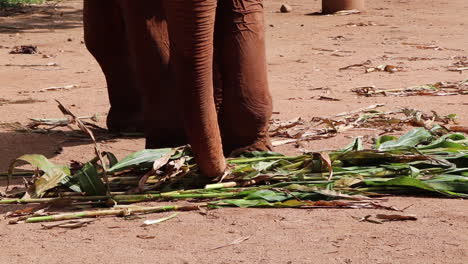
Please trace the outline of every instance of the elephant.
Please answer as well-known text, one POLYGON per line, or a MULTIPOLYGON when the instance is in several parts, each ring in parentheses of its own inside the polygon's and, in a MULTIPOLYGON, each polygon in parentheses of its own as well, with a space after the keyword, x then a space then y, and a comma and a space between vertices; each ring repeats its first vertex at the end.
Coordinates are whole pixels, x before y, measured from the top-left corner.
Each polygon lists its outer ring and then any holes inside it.
POLYGON ((221 176, 226 170, 225 156, 243 151, 268 150, 272 149, 268 133, 269 120, 272 114, 272 98, 268 87, 263 9, 263 0, 84 0, 84 27, 85 45, 98 62, 106 78, 111 108, 108 115, 107 124, 110 131, 145 130, 146 148, 174 147, 190 143, 196 161, 202 173, 207 177, 213 178, 221 176))

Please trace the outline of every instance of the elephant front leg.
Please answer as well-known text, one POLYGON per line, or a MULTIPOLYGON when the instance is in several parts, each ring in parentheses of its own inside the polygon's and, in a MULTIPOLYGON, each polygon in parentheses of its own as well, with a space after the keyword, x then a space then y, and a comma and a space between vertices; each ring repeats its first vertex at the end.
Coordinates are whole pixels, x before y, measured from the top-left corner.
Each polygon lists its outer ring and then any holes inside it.
POLYGON ((268 86, 265 44, 263 0, 226 0, 219 2, 217 18, 216 47, 220 56, 220 61, 223 95, 220 117, 220 121, 223 138, 223 142, 225 153, 238 153, 243 151, 266 150, 272 149, 268 133, 269 122, 272 112, 272 101, 268 86))
POLYGON ((135 66, 137 83, 143 92, 142 100, 145 125, 146 148, 176 147, 187 144, 185 136, 182 118, 182 111, 179 106, 179 95, 175 87, 173 75, 170 69, 170 46, 165 13, 162 1, 158 0, 139 0, 135 1, 125 0, 121 0, 122 12, 124 16, 126 29, 129 40, 129 45, 132 56, 132 61, 135 66))
POLYGON ((143 127, 141 101, 141 96, 136 84, 134 70, 132 66, 123 17, 117 0, 84 0, 84 31, 85 43, 88 49, 98 62, 105 76, 107 84, 109 99, 111 107, 107 119, 107 123, 108 129, 112 132, 143 132, 143 127))
POLYGON ((185 130, 201 172, 208 177, 214 177, 221 176, 226 168, 226 164, 223 153, 220 133, 213 93, 213 44, 214 24, 217 0, 168 0, 165 1, 172 49, 170 57, 174 59, 175 67, 174 67, 177 85, 182 97, 185 130))

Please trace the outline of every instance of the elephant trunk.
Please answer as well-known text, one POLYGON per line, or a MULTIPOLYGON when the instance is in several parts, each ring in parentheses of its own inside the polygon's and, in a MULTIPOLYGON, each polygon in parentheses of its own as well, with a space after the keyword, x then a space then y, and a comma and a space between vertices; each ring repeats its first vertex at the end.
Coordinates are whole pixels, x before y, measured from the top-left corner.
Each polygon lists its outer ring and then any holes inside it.
POLYGON ((217 0, 194 0, 190 1, 180 0, 168 0, 165 2, 172 49, 171 56, 175 63, 174 68, 178 88, 182 97, 185 127, 186 132, 197 162, 202 173, 209 177, 216 177, 222 175, 226 167, 214 99, 213 84, 213 44, 214 26, 217 0))

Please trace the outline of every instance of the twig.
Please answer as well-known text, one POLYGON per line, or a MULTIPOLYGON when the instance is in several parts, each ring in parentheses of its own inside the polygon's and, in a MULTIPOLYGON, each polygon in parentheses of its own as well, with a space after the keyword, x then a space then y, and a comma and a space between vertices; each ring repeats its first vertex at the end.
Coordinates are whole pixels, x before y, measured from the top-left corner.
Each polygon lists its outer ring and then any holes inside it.
POLYGON ((60 221, 73 219, 90 218, 98 217, 103 216, 127 216, 135 214, 146 214, 162 212, 173 211, 190 211, 199 210, 200 206, 196 205, 185 206, 173 205, 171 206, 145 207, 139 207, 118 209, 114 209, 93 211, 87 211, 75 213, 63 214, 52 215, 48 216, 30 217, 25 220, 26 223, 36 223, 43 222, 60 221))
POLYGON ((228 244, 216 247, 215 247, 209 250, 216 250, 222 248, 231 246, 239 244, 249 239, 251 237, 249 236, 245 237, 242 237, 235 240, 228 244))
POLYGON ((351 115, 367 111, 373 109, 385 106, 385 104, 374 104, 376 105, 372 105, 365 107, 361 108, 348 112, 343 112, 335 115, 335 117, 339 117, 351 115))

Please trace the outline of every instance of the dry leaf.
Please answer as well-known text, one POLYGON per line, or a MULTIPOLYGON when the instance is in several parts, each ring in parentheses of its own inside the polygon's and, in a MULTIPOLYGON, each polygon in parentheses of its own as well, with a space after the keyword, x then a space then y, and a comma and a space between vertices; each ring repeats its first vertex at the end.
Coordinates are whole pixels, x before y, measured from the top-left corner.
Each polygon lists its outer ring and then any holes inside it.
POLYGON ((52 224, 41 224, 42 228, 45 229, 52 229, 56 227, 63 228, 74 229, 84 227, 93 222, 97 221, 97 219, 81 219, 79 220, 73 220, 60 223, 52 224))
POLYGON ((387 221, 416 221, 417 219, 418 218, 412 215, 400 215, 394 214, 390 215, 382 214, 378 214, 377 213, 376 218, 381 219, 387 221))
POLYGON ((241 243, 251 238, 249 237, 251 236, 245 236, 247 237, 242 237, 231 242, 231 243, 224 245, 212 248, 211 250, 214 250, 230 246, 236 245, 241 243))

